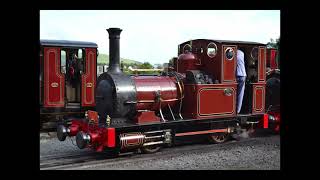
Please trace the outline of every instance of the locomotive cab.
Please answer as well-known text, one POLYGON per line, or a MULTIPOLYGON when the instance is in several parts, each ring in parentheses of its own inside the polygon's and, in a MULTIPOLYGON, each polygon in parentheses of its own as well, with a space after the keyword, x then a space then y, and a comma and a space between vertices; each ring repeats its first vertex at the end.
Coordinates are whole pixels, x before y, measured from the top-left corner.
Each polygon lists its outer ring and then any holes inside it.
POLYGON ((216 118, 236 116, 237 92, 236 72, 237 54, 237 49, 244 51, 245 67, 247 76, 243 102, 240 114, 264 114, 265 76, 266 48, 264 44, 252 42, 217 40, 200 39, 190 40, 179 45, 178 58, 174 63, 175 70, 179 73, 185 74, 186 78, 185 85, 185 96, 190 97, 187 101, 194 102, 190 104, 183 104, 183 110, 188 117, 197 118, 216 118), (187 58, 191 56, 195 57, 193 59, 187 58), (184 55, 189 52, 188 56, 184 55))

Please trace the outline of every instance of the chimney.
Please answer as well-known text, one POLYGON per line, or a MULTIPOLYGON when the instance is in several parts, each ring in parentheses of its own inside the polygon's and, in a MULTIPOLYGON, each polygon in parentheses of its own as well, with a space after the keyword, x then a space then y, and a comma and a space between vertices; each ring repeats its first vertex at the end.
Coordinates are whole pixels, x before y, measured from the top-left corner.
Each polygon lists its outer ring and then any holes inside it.
POLYGON ((110 28, 106 30, 109 32, 109 67, 107 72, 114 74, 122 73, 121 69, 120 68, 120 34, 122 30, 123 29, 117 28, 110 28))

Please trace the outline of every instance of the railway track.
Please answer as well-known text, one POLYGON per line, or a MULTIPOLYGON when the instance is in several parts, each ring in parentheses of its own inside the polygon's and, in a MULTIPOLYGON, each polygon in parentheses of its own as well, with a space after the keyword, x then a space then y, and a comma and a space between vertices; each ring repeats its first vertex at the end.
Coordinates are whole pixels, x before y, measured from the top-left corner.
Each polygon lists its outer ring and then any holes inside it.
POLYGON ((117 158, 134 154, 134 152, 123 153, 119 154, 119 157, 115 157, 110 155, 110 154, 105 153, 87 152, 85 153, 80 153, 74 154, 74 153, 59 155, 53 155, 40 157, 40 170, 60 169, 66 167, 71 167, 75 165, 75 164, 80 165, 85 164, 91 162, 98 162, 103 160, 107 160, 108 161, 117 158))
MULTIPOLYGON (((106 166, 114 164, 121 166, 121 164, 125 164, 144 161, 149 160, 154 160, 166 158, 174 157, 178 155, 189 153, 195 153, 199 151, 204 152, 204 153, 216 150, 227 150, 231 147, 235 145, 240 146, 248 146, 248 145, 256 142, 258 145, 260 142, 259 137, 254 138, 243 139, 239 141, 232 140, 222 144, 210 144, 202 142, 195 144, 192 142, 184 142, 182 141, 175 146, 170 148, 163 148, 161 151, 154 154, 143 154, 136 152, 120 153, 118 157, 113 157, 105 153, 86 152, 80 153, 74 153, 55 155, 40 156, 40 170, 60 170, 85 169, 89 167, 96 166, 106 166)), ((267 145, 269 143, 265 142, 263 143, 267 145)))

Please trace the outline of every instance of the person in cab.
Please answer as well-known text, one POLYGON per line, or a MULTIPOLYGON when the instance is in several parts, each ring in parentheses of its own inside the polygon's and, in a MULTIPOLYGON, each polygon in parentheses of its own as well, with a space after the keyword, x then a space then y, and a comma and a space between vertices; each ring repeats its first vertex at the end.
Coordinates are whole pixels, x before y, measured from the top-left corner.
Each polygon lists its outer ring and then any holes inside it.
POLYGON ((237 113, 240 113, 241 108, 244 94, 245 86, 246 76, 247 76, 245 68, 245 64, 244 53, 242 50, 238 49, 237 52, 237 58, 236 75, 236 79, 238 84, 237 89, 237 113))

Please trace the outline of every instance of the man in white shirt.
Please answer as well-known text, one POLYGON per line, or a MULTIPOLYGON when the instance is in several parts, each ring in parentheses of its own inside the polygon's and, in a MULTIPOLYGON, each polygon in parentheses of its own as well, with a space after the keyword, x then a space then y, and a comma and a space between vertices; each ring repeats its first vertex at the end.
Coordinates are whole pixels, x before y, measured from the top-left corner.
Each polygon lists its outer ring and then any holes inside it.
POLYGON ((236 74, 237 84, 238 82, 237 91, 237 113, 239 113, 241 109, 243 98, 245 87, 246 73, 244 59, 244 55, 243 51, 242 51, 238 49, 237 52, 237 61, 236 74))

